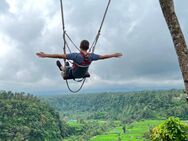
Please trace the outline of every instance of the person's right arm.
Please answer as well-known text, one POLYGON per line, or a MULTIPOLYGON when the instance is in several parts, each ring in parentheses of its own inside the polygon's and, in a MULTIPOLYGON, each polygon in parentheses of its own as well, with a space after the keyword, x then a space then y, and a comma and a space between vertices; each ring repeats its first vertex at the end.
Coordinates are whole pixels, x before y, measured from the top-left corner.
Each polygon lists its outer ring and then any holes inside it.
POLYGON ((67 58, 66 54, 48 54, 43 52, 40 52, 36 53, 37 56, 41 58, 59 58, 66 59, 67 58))
POLYGON ((113 54, 99 55, 99 59, 105 59, 114 58, 118 58, 122 56, 122 53, 113 53, 113 54))

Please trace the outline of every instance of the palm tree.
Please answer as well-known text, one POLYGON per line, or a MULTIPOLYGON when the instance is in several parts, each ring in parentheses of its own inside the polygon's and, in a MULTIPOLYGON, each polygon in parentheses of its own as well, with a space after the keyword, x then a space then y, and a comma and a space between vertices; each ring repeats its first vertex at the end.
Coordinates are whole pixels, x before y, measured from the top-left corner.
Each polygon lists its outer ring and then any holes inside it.
POLYGON ((187 95, 187 102, 188 100, 188 51, 186 43, 180 25, 178 21, 178 19, 176 15, 174 7, 174 3, 173 0, 159 0, 162 11, 169 29, 174 45, 178 59, 180 68, 182 73, 183 78, 185 87, 185 92, 187 95))

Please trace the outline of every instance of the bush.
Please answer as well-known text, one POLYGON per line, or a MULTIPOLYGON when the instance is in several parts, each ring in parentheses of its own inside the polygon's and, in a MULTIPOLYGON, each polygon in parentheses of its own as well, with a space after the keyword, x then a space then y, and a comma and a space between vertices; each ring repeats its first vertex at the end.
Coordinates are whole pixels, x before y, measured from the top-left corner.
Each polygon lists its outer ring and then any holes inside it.
POLYGON ((151 137, 152 141, 188 141, 188 125, 181 123, 179 119, 177 118, 171 117, 163 123, 156 127, 152 129, 151 133, 151 137))

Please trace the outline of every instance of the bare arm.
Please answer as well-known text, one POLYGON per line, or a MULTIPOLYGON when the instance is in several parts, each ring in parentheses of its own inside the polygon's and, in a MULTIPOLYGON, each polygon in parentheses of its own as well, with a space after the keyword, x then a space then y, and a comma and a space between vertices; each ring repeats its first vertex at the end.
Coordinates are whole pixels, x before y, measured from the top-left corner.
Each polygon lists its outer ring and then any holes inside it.
POLYGON ((124 54, 120 53, 112 53, 114 54, 101 55, 100 54, 99 59, 104 59, 115 58, 119 58, 124 54))
POLYGON ((37 56, 41 58, 59 58, 66 59, 66 54, 48 54, 43 52, 39 52, 35 54, 37 55, 37 56))

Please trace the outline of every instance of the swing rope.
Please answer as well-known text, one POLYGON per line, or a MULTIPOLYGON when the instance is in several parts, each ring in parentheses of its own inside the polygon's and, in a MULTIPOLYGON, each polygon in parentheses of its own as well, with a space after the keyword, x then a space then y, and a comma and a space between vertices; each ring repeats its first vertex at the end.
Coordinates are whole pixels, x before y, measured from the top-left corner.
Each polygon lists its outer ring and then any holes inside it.
MULTIPOLYGON (((65 28, 64 15, 63 4, 62 0, 60 0, 61 11, 62 19, 62 23, 63 37, 64 44, 63 49, 64 54, 66 54, 66 49, 67 47, 69 51, 71 54, 71 50, 66 40, 66 36, 75 47, 76 48, 79 50, 79 49, 69 36, 66 32, 65 28)), ((68 80, 66 80, 66 83, 67 87, 69 90, 70 91, 73 93, 75 93, 79 92, 82 88, 85 82, 86 78, 81 79, 83 80, 74 80, 77 82, 82 82, 81 86, 76 90, 73 90, 70 88, 68 80)), ((66 59, 64 59, 64 64, 66 64, 66 59)))
POLYGON ((82 82, 81 86, 76 90, 72 90, 69 85, 68 80, 66 80, 66 84, 70 92, 75 93, 79 92, 82 88, 85 82, 86 78, 84 78, 81 80, 75 82, 82 82))
MULTIPOLYGON (((65 28, 64 15, 63 4, 62 0, 60 0, 61 13, 62 21, 63 38, 64 43, 63 50, 64 54, 66 54, 66 49, 67 47, 69 51, 71 54, 71 50, 66 39, 66 36, 69 40, 79 52, 80 50, 78 46, 77 46, 66 32, 65 28)), ((105 12, 103 16, 103 18, 98 31, 94 41, 91 46, 89 50, 90 53, 92 49, 92 53, 94 53, 96 45, 98 41, 102 27, 107 13, 111 0, 109 0, 107 6, 105 10, 105 12)), ((72 90, 69 85, 68 80, 66 80, 66 84, 68 88, 71 92, 76 93, 80 91, 83 86, 85 82, 86 78, 82 78, 84 79, 78 80, 72 79, 77 82, 82 82, 81 86, 76 90, 72 90)), ((77 64, 79 67, 90 67, 88 66, 84 66, 77 64)), ((64 59, 64 64, 66 64, 66 59, 64 59)), ((73 63, 69 61, 72 65, 73 63)))
MULTIPOLYGON (((78 47, 73 41, 70 37, 66 32, 65 28, 64 15, 63 4, 62 0, 60 0, 61 11, 62 23, 63 37, 64 42, 63 51, 65 55, 66 53, 66 49, 67 47, 69 51, 71 54, 71 50, 66 40, 66 36, 70 41, 75 47, 79 52, 80 50, 78 47)), ((87 67, 89 66, 84 66, 77 64, 76 63, 77 66, 82 67, 87 67)), ((64 65, 66 63, 66 59, 64 59, 64 65)), ((68 60, 69 63, 74 64, 72 62, 68 60)))
MULTIPOLYGON (((64 18, 64 14, 63 10, 64 12, 63 8, 63 4, 62 0, 60 0, 61 14, 62 16, 61 21, 62 19, 62 23, 63 37, 64 42, 63 51, 65 55, 66 53, 66 48, 67 44, 65 35, 66 35, 65 25, 64 18)), ((64 65, 66 63, 66 59, 64 59, 64 65)))
POLYGON ((109 0, 106 8, 105 11, 102 21, 97 34, 94 41, 91 46, 91 47, 89 51, 91 52, 92 49, 92 53, 94 53, 96 45, 98 41, 102 27, 103 27, 103 24, 107 14, 109 6, 111 2, 111 0, 109 0))
MULTIPOLYGON (((103 24, 105 20, 107 14, 111 1, 112 0, 108 0, 108 3, 105 10, 101 23, 96 36, 89 50, 89 52, 93 51, 91 52, 94 53, 96 47, 101 31, 101 30, 103 26, 103 24)), ((63 35, 64 43, 66 39, 66 37, 67 37, 77 50, 80 51, 79 47, 78 47, 66 32, 65 28, 64 15, 63 8, 63 4, 62 0, 60 0, 61 10, 62 19, 63 35)), ((65 46, 67 46, 67 42, 66 41, 65 46)))

